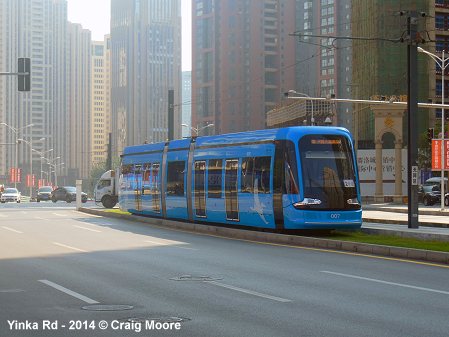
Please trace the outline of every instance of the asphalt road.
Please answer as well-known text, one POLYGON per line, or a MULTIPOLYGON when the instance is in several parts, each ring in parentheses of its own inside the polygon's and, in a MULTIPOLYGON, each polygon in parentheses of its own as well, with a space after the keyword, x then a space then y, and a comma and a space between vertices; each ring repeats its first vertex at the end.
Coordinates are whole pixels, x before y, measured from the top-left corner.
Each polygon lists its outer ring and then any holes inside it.
POLYGON ((304 336, 447 336, 449 329, 449 268, 442 266, 363 256, 346 253, 254 243, 170 230, 137 223, 89 215, 75 211, 73 203, 16 204, 0 205, 0 336, 304 336))

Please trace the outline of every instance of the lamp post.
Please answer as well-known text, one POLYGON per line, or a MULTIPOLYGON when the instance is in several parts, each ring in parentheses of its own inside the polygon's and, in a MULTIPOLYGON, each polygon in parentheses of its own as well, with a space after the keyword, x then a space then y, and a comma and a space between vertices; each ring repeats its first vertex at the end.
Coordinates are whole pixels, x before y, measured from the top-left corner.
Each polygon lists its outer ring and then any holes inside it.
POLYGON ((212 127, 215 125, 212 123, 208 123, 208 124, 200 128, 198 124, 196 128, 195 127, 191 127, 189 125, 185 124, 180 124, 185 127, 189 127, 191 130, 195 132, 196 136, 199 136, 200 131, 201 131, 207 128, 212 127))
POLYGON ((56 164, 55 162, 59 159, 61 159, 60 155, 52 160, 47 161, 47 162, 49 166, 50 176, 51 178, 51 168, 53 168, 54 175, 55 179, 55 186, 59 186, 57 184, 57 174, 56 169, 59 165, 60 166, 65 164, 63 163, 56 164))
MULTIPOLYGON (((33 178, 33 173, 32 156, 32 152, 35 151, 32 147, 32 137, 30 137, 30 141, 28 141, 24 139, 17 139, 17 142, 23 142, 30 146, 30 179, 29 183, 30 199, 30 201, 32 196, 33 178)), ((42 138, 38 140, 38 142, 46 139, 44 138, 42 138)))
MULTIPOLYGON (((293 97, 289 97, 289 94, 301 95, 306 97, 311 98, 310 96, 304 93, 300 93, 295 91, 296 90, 290 90, 284 94, 287 98, 291 98, 293 97)), ((313 101, 314 100, 310 99, 311 105, 311 124, 312 126, 315 124, 314 115, 314 108, 313 101)))
POLYGON ((445 121, 445 108, 443 107, 445 99, 445 84, 444 80, 445 76, 445 70, 448 65, 449 57, 445 57, 445 50, 442 51, 442 56, 440 57, 434 54, 427 51, 420 47, 418 47, 418 52, 424 53, 432 58, 438 65, 442 71, 441 75, 442 93, 441 97, 442 101, 441 103, 442 105, 441 123, 442 127, 441 138, 441 199, 441 210, 444 210, 445 206, 444 202, 445 200, 445 183, 444 179, 445 177, 444 173, 445 169, 445 154, 444 152, 445 148, 444 144, 445 140, 445 129, 444 125, 445 121))
POLYGON ((35 124, 30 124, 20 128, 15 128, 11 126, 6 123, 2 122, 0 125, 3 125, 7 127, 12 131, 14 132, 15 136, 16 151, 15 154, 15 172, 14 183, 14 187, 17 188, 18 164, 18 144, 19 144, 18 140, 19 132, 24 129, 30 127, 31 127, 35 124))
MULTIPOLYGON (((34 149, 31 150, 41 155, 40 156, 40 181, 42 181, 43 165, 43 159, 47 159, 44 156, 45 153, 49 153, 49 152, 53 151, 53 148, 46 151, 38 151, 34 149)), ((48 177, 47 175, 47 179, 48 181, 48 177)))

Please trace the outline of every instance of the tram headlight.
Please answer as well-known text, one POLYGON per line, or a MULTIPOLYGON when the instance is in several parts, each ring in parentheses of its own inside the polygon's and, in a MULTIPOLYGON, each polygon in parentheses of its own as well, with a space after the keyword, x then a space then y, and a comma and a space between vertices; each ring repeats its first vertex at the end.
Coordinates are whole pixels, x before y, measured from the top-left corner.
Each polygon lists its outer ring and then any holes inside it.
POLYGON ((299 209, 314 205, 319 205, 323 202, 319 199, 311 198, 305 198, 301 201, 297 202, 293 204, 294 207, 299 209))
POLYGON ((347 202, 349 205, 353 205, 360 206, 360 204, 357 198, 351 198, 353 199, 348 199, 347 202))

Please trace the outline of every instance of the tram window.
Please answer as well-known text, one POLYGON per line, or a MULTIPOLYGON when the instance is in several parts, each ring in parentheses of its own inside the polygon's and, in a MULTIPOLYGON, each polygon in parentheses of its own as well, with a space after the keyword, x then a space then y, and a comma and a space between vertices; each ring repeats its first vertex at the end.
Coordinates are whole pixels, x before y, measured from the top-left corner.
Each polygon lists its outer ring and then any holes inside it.
POLYGON ((174 161, 168 162, 167 169, 167 195, 174 196, 184 196, 184 181, 185 161, 174 161))
POLYGON ((122 165, 121 172, 121 174, 126 175, 131 173, 132 169, 132 164, 125 164, 127 165, 122 165))
POLYGON ((149 183, 150 177, 151 164, 147 163, 149 164, 144 164, 144 167, 143 180, 145 183, 149 183))
POLYGON ((290 142, 286 142, 285 146, 284 159, 284 163, 285 169, 284 173, 285 181, 285 189, 284 193, 291 194, 299 194, 298 182, 297 173, 297 169, 296 154, 294 145, 290 142))
POLYGON ((251 157, 242 159, 241 172, 241 192, 252 193, 270 193, 270 175, 271 157, 267 156, 265 157, 251 157))
POLYGON ((222 159, 216 159, 212 160, 209 160, 208 169, 208 198, 222 198, 222 177, 223 173, 222 168, 222 159))
POLYGON ((254 170, 253 176, 254 178, 254 191, 258 193, 270 193, 270 177, 271 157, 266 156, 266 157, 255 157, 254 170))
POLYGON ((242 160, 241 171, 241 192, 246 193, 254 193, 254 180, 253 176, 254 170, 254 163, 255 159, 254 157, 250 157, 248 158, 243 158, 242 160))

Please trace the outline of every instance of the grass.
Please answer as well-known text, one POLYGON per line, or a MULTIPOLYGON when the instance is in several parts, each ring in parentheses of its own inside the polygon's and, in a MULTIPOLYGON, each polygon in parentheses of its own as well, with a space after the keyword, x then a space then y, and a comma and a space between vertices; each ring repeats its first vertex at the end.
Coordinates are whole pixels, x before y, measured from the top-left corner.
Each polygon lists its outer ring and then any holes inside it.
POLYGON ((412 238, 405 238, 397 236, 377 235, 364 233, 360 231, 342 232, 344 231, 336 231, 323 236, 319 236, 320 238, 354 242, 389 246, 436 251, 449 252, 449 242, 438 241, 422 240, 412 238))

